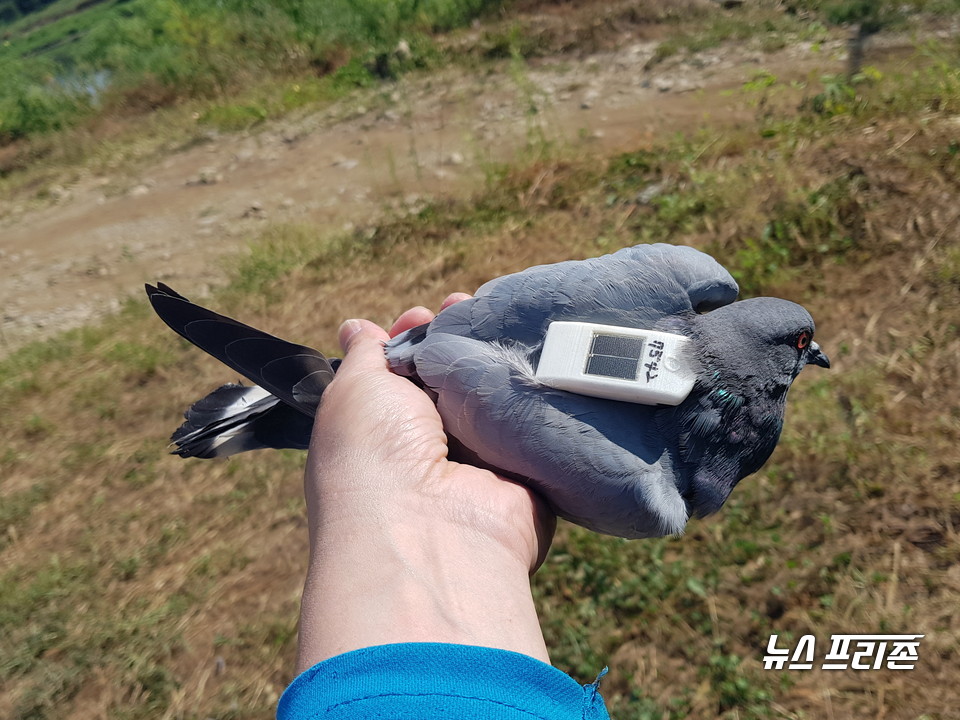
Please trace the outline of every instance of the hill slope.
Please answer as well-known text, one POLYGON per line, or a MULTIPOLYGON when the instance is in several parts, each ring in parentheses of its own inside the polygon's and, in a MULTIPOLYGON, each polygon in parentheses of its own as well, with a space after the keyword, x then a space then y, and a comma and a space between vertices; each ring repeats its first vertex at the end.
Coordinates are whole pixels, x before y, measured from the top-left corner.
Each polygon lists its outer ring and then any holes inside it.
MULTIPOLYGON (((517 17, 522 37, 578 38, 568 54, 483 62, 486 85, 459 75, 428 75, 340 101, 325 118, 307 115, 166 155, 156 144, 144 158, 111 170, 46 169, 39 187, 61 186, 60 199, 34 197, 39 186, 10 186, 19 210, 5 212, 3 238, 57 238, 43 228, 90 222, 145 204, 133 243, 156 222, 178 243, 185 227, 213 228, 193 241, 213 244, 228 230, 255 242, 229 273, 188 268, 208 255, 180 244, 169 260, 144 252, 146 280, 172 264, 178 289, 191 296, 195 278, 226 278, 209 303, 280 335, 328 349, 341 318, 360 315, 385 323, 401 310, 530 264, 603 253, 630 243, 663 240, 702 247, 733 269, 747 294, 777 294, 806 304, 818 322, 818 338, 835 363, 830 373, 801 378, 792 392, 784 438, 770 465, 739 487, 725 510, 676 539, 628 543, 566 526, 534 584, 553 662, 586 682, 609 664, 603 688, 614 716, 624 718, 957 717, 960 514, 960 255, 958 249, 960 49, 929 34, 917 47, 873 48, 869 77, 845 83, 840 39, 819 28, 819 55, 807 41, 777 30, 783 56, 764 52, 773 35, 698 52, 658 50, 676 28, 608 20, 624 33, 578 58, 596 17, 563 6, 517 17), (812 633, 822 656, 833 633, 924 633, 915 671, 763 671, 762 660, 769 635, 779 633, 782 645, 812 633), (458 116, 479 87, 491 102, 487 136, 458 116), (308 203, 346 196, 352 202, 330 213, 308 203), (377 149, 350 141, 372 135, 384 140, 377 149), (461 146, 454 138, 465 126, 477 137, 461 146), (496 124, 520 128, 519 139, 493 129, 496 124), (481 151, 495 142, 505 155, 481 151)), ((166 439, 186 404, 231 375, 214 361, 174 339, 137 299, 106 320, 21 347, 0 361, 0 687, 0 717, 268 717, 291 674, 306 544, 300 480, 302 457, 295 453, 256 454, 224 463, 188 462, 164 454, 166 439)), ((473 47, 500 32, 499 24, 447 39, 473 47)), ((88 277, 79 267, 47 273, 53 288, 88 277)), ((101 263, 110 270, 128 261, 116 246, 101 263)))

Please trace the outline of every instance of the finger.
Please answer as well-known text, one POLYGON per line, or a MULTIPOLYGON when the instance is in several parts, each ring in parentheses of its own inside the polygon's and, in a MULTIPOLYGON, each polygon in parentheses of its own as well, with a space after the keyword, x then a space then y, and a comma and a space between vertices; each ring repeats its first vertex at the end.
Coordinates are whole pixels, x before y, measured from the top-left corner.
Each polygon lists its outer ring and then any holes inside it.
POLYGON ((383 346, 389 337, 383 329, 368 320, 360 320, 352 319, 344 322, 339 329, 338 335, 341 347, 346 355, 338 371, 338 375, 346 371, 351 372, 355 369, 363 370, 382 369, 386 367, 386 361, 383 346))
POLYGON ((391 338, 414 327, 431 322, 435 316, 431 311, 421 306, 417 306, 406 311, 400 315, 394 323, 389 332, 391 338))
POLYGON ((473 296, 466 293, 460 292, 455 292, 448 295, 441 305, 441 311, 458 302, 468 299, 473 296))

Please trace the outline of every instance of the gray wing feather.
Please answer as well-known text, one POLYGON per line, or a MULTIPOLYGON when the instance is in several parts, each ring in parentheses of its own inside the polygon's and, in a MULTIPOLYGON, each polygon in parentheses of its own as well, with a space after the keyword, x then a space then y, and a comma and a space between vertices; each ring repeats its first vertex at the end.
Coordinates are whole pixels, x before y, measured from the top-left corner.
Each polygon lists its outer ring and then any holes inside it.
POLYGON ((637 538, 681 532, 689 513, 671 471, 668 451, 655 432, 644 432, 655 427, 652 408, 577 396, 543 387, 534 380, 522 357, 508 348, 462 337, 437 333, 429 335, 417 348, 416 361, 419 378, 438 394, 438 408, 448 430, 486 462, 528 479, 532 486, 544 492, 559 515, 597 531, 637 538))
POLYGON ((430 331, 469 336, 490 342, 514 341, 534 346, 539 344, 550 321, 573 320, 651 329, 663 319, 687 312, 709 310, 735 301, 739 290, 733 277, 712 258, 690 247, 659 244, 631 247, 603 257, 538 266, 493 280, 482 286, 473 298, 448 308, 431 323, 430 331))

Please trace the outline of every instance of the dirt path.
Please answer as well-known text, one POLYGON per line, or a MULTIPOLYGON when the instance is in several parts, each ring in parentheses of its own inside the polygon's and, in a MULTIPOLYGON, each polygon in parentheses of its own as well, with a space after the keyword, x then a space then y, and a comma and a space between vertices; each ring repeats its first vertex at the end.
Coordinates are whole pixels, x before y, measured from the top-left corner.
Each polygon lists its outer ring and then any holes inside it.
POLYGON ((604 152, 642 147, 664 133, 728 124, 751 116, 751 97, 731 92, 763 68, 786 80, 842 67, 842 44, 812 50, 803 44, 771 55, 734 47, 669 61, 645 70, 657 43, 641 43, 582 59, 558 58, 521 71, 474 77, 459 69, 403 81, 302 118, 271 123, 247 134, 225 135, 140 168, 134 181, 104 176, 87 178, 53 192, 55 202, 34 211, 8 205, 0 223, 0 355, 26 342, 87 321, 118 306, 121 298, 140 293, 144 281, 166 280, 200 298, 227 275, 219 259, 235 253, 270 222, 308 222, 336 233, 346 226, 366 224, 395 209, 414 208, 427 199, 468 193, 482 184, 489 163, 514 157, 537 133, 574 150, 581 144, 604 152))

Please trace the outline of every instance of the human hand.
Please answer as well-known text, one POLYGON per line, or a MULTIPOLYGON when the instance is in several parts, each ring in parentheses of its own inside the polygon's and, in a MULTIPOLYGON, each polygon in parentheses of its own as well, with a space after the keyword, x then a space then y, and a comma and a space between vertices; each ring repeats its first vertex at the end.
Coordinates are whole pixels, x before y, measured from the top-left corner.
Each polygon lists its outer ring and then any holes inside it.
MULTIPOLYGON (((547 655, 530 595, 528 576, 545 558, 556 520, 535 493, 487 470, 449 460, 442 421, 428 396, 408 380, 388 372, 382 346, 388 338, 434 318, 426 308, 414 308, 401 315, 388 333, 366 320, 347 321, 341 328, 340 341, 346 355, 334 381, 325 391, 315 423, 305 482, 311 542, 311 559, 301 612, 300 669, 345 651, 378 644, 419 641, 452 642, 510 649, 546 660, 547 655)), ((448 298, 443 307, 466 296, 457 294, 448 298)))

